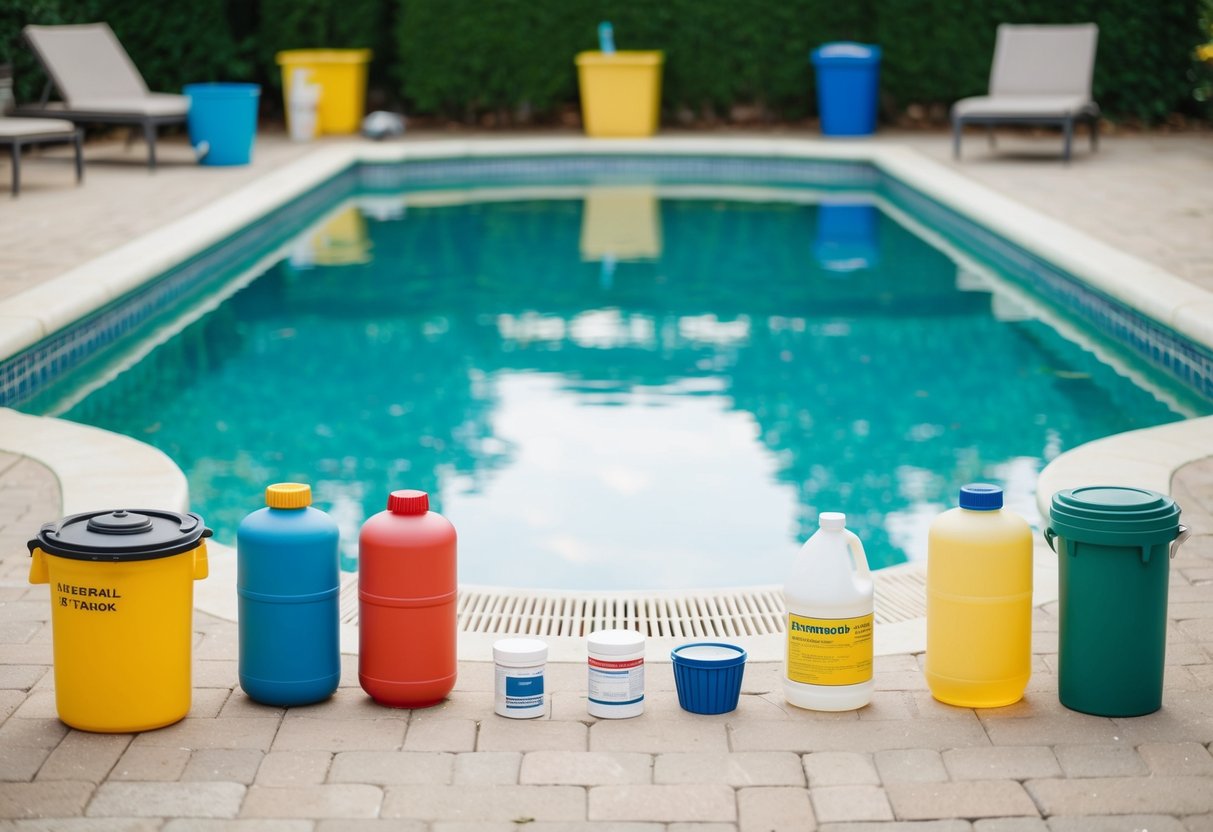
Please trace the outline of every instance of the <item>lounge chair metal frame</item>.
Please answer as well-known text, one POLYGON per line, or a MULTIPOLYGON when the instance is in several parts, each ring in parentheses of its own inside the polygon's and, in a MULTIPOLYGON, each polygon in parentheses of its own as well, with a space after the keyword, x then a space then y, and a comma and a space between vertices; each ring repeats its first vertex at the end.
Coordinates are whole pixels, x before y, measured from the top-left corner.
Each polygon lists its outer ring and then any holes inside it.
POLYGON ((1068 163, 1071 157, 1075 124, 1079 122, 1086 122, 1090 138, 1090 147, 1093 152, 1098 150, 1098 136, 1101 114, 1098 105, 1093 104, 1079 112, 1057 117, 1043 116, 999 116, 961 115, 953 116, 953 158, 961 159, 961 143, 963 130, 966 125, 984 125, 987 129, 987 135, 990 146, 994 145, 992 128, 997 125, 1013 124, 1027 126, 1059 126, 1063 133, 1063 160, 1068 163))

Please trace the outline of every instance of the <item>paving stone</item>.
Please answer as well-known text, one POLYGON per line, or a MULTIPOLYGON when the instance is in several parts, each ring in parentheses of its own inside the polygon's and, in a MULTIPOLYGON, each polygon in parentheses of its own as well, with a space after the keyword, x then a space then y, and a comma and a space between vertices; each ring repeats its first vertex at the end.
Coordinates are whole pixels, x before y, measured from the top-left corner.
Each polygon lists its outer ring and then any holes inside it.
POLYGON ((1149 768, 1133 748, 1125 745, 1056 745, 1053 750, 1067 778, 1132 776, 1149 774, 1149 768))
MULTIPOLYGON (((589 730, 589 749, 593 751, 628 751, 655 754, 674 752, 724 752, 730 750, 726 725, 722 723, 673 722, 656 722, 650 719, 641 718, 628 720, 598 721, 589 730)), ((748 722, 747 727, 765 728, 769 725, 782 725, 778 723, 748 722)), ((779 750, 775 749, 740 749, 745 750, 779 750)))
POLYGON ((503 717, 491 716, 481 722, 476 742, 476 751, 586 751, 589 728, 581 722, 538 720, 516 720, 503 717))
POLYGON ((1213 757, 1204 746, 1196 742, 1181 742, 1179 743, 1146 743, 1138 746, 1137 751, 1154 775, 1213 775, 1213 757))
MULTIPOLYGON (((517 824, 505 821, 488 822, 450 821, 439 821, 429 825, 430 832, 676 832, 685 825, 676 824, 668 826, 660 823, 632 822, 619 822, 563 821, 559 822, 537 821, 517 824)), ((736 832, 735 824, 688 824, 682 832, 725 832, 730 829, 736 832)), ((345 832, 345 830, 335 830, 332 832, 345 832)), ((426 825, 419 821, 412 821, 419 824, 426 825)))
MULTIPOLYGON (((315 832, 438 832, 440 824, 429 825, 419 820, 391 819, 320 819, 315 826, 315 832)), ((506 824, 510 832, 520 832, 519 828, 511 824, 506 824)), ((528 827, 528 832, 534 827, 528 827)))
MULTIPOLYGON (((28 691, 48 672, 48 668, 44 666, 25 664, 0 664, 0 689, 8 689, 28 691)), ((5 650, 6 654, 11 656, 17 651, 10 649, 5 650)))
POLYGON ((324 784, 302 787, 274 787, 255 785, 250 787, 239 815, 244 818, 373 818, 378 816, 383 799, 383 792, 379 787, 363 784, 324 784))
POLYGON ((254 781, 257 785, 293 787, 319 784, 325 782, 334 755, 323 751, 301 751, 279 752, 272 751, 264 755, 254 781))
POLYGON ((1070 745, 1078 744, 1111 745, 1124 737, 1125 731, 1110 719, 1071 712, 1065 715, 1045 716, 1030 718, 983 718, 987 734, 994 745, 1021 745, 1044 746, 1060 743, 1070 745))
POLYGON ((289 708, 288 718, 331 719, 382 719, 389 716, 405 720, 408 716, 407 709, 388 708, 377 703, 360 688, 339 688, 332 696, 323 701, 308 705, 289 708))
POLYGON ((132 736, 128 734, 96 734, 73 730, 65 737, 48 757, 37 775, 39 780, 69 780, 96 783, 103 781, 131 742, 132 736))
POLYGON ((452 783, 456 785, 518 785, 521 765, 523 755, 518 752, 470 752, 456 755, 453 770, 452 783))
POLYGON ((804 786, 806 781, 801 761, 798 755, 788 752, 718 752, 700 753, 678 752, 656 756, 653 772, 653 783, 661 784, 699 783, 704 784, 726 784, 734 787, 757 786, 804 786))
POLYGON ((242 784, 216 782, 202 783, 108 782, 99 786, 87 810, 88 817, 175 817, 198 818, 233 818, 237 815, 246 790, 242 784))
POLYGON ((519 783, 525 785, 579 785, 583 786, 645 784, 652 782, 653 760, 650 755, 631 752, 603 752, 535 751, 524 754, 519 775, 519 783))
POLYGON ((197 688, 192 691, 190 709, 187 717, 194 718, 214 718, 219 716, 227 699, 231 696, 231 691, 225 688, 197 688))
MULTIPOLYGON (((0 829, 7 830, 11 829, 17 832, 156 832, 161 829, 162 820, 157 818, 93 818, 78 817, 74 818, 33 819, 14 821, 10 828, 0 821, 0 829)), ((176 829, 180 830, 185 827, 177 826, 176 829)))
POLYGON ((240 688, 231 691, 222 706, 219 715, 224 718, 279 718, 285 715, 285 709, 266 705, 256 702, 249 697, 240 688))
MULTIPOLYGON (((406 786, 388 787, 381 812, 383 818, 414 818, 422 820, 475 821, 517 821, 528 824, 523 828, 530 829, 529 819, 536 821, 580 821, 586 819, 586 792, 585 788, 566 786, 406 786)), ((609 788, 635 788, 631 787, 604 787, 609 788)))
POLYGON ((737 795, 738 827, 741 832, 813 832, 817 827, 817 822, 807 789, 791 787, 748 787, 738 790, 737 795))
POLYGON ((454 760, 454 755, 448 753, 428 752, 401 752, 356 751, 339 753, 334 757, 328 780, 334 783, 365 783, 377 785, 434 784, 446 785, 451 783, 454 760))
POLYGON ((365 719, 353 720, 295 717, 289 714, 283 720, 273 741, 272 751, 325 751, 336 752, 362 750, 394 750, 400 748, 404 740, 407 724, 405 719, 395 717, 370 720, 365 719))
POLYGON ((1204 777, 1175 776, 1144 778, 1091 778, 1072 780, 1045 779, 1028 781, 1025 786, 1046 816, 1063 815, 1077 815, 1160 814, 1183 815, 1213 812, 1213 780, 1204 777))
POLYGON ((984 748, 949 749, 943 752, 943 762, 953 780, 1011 779, 1016 780, 1062 776, 1062 770, 1052 750, 1048 747, 1030 746, 997 746, 984 748))
POLYGON ((30 719, 14 718, 6 721, 0 727, 0 747, 15 748, 39 748, 52 749, 57 746, 67 734, 70 729, 56 719, 30 719))
MULTIPOLYGON (((672 823, 665 826, 666 832, 737 832, 738 828, 737 824, 731 823, 709 822, 689 822, 687 823, 672 823)), ((596 824, 599 829, 614 830, 617 824, 596 824)), ((622 828, 629 828, 635 824, 618 824, 622 828)))
POLYGON ((931 783, 892 783, 886 785, 886 791, 897 818, 907 820, 925 819, 995 817, 1024 815, 1034 817, 1039 814, 1031 797, 1018 782, 1007 780, 931 783))
POLYGON ((219 748, 237 749, 248 748, 268 751, 278 729, 279 720, 275 718, 244 718, 192 719, 188 718, 178 723, 155 731, 138 734, 132 743, 132 747, 153 746, 196 749, 219 748))
POLYGON ((409 725, 404 738, 403 750, 410 751, 470 752, 475 750, 478 727, 476 721, 465 719, 415 722, 409 725))
POLYGON ((201 749, 193 752, 190 760, 180 778, 184 781, 209 781, 234 782, 246 785, 252 784, 264 757, 263 752, 253 749, 201 749))
POLYGON ((0 690, 0 723, 2 723, 20 707, 24 703, 28 696, 25 692, 14 690, 0 690))
POLYGON ((0 746, 0 781, 11 782, 31 781, 37 772, 51 752, 48 748, 27 748, 0 746))
POLYGON ((873 693, 870 703, 856 712, 859 719, 866 720, 910 719, 918 716, 913 693, 905 691, 882 691, 878 690, 873 693))
POLYGON ((121 756, 108 775, 108 780, 121 781, 174 781, 179 779, 190 759, 191 753, 188 749, 172 747, 142 746, 132 743, 121 756))
POLYGON ((885 791, 878 786, 869 785, 817 786, 811 789, 810 794, 815 814, 819 822, 882 821, 895 819, 885 791))
POLYGON ((974 832, 1049 832, 1048 822, 1040 818, 1016 817, 1010 818, 978 819, 973 822, 974 832))
POLYGON ((589 820, 636 820, 674 822, 711 821, 737 821, 737 803, 732 787, 718 785, 648 785, 600 786, 589 789, 589 820))
MULTIPOLYGON (((737 750, 778 750, 799 752, 832 751, 874 752, 879 750, 924 748, 937 749, 989 744, 989 740, 977 718, 957 719, 894 721, 763 723, 754 722, 736 726, 731 731, 732 749, 737 750)), ((592 730, 590 747, 594 747, 595 738, 592 730)))
POLYGON ((194 688, 221 688, 230 690, 238 686, 238 662, 233 659, 223 661, 194 661, 191 679, 194 688))
POLYGON ((1048 820, 1048 828, 1050 832, 1185 832, 1185 824, 1178 819, 1167 815, 1155 814, 1153 815, 1135 815, 1076 817, 1053 817, 1048 820))
POLYGON ((927 749, 902 749, 875 752, 874 762, 880 777, 880 781, 886 784, 897 782, 937 782, 946 781, 948 777, 939 752, 927 749))
POLYGON ((837 752, 817 752, 805 755, 803 759, 803 766, 810 787, 845 785, 877 785, 881 783, 872 755, 841 751, 837 752))
POLYGON ((1184 818, 1184 826, 1187 832, 1213 832, 1213 814, 1207 814, 1205 815, 1197 815, 1184 818))
POLYGON ((819 832, 973 832, 973 827, 968 821, 952 819, 929 821, 833 823, 823 824, 819 827, 819 832))
POLYGON ((63 781, 46 781, 29 783, 0 783, 0 818, 62 818, 81 815, 94 789, 94 785, 90 783, 63 781))
POLYGON ((44 719, 57 720, 58 714, 54 689, 48 690, 37 690, 26 693, 18 691, 0 691, 0 696, 4 693, 11 693, 20 698, 25 699, 19 705, 14 714, 17 718, 28 719, 44 719))

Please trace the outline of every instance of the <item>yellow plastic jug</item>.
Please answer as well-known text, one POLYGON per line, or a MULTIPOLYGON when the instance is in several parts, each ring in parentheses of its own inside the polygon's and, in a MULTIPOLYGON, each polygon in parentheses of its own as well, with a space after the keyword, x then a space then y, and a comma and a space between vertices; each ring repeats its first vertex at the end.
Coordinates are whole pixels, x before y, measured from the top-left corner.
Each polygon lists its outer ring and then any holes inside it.
POLYGON ((928 544, 926 678, 933 696, 941 702, 962 707, 1002 707, 1021 700, 1031 673, 1032 547, 1030 526, 1021 517, 1003 508, 1002 489, 989 484, 969 484, 960 489, 960 506, 938 516, 930 526, 928 544))
POLYGON ((197 514, 142 509, 95 512, 75 515, 45 526, 28 545, 32 556, 29 582, 50 584, 56 704, 60 719, 73 728, 96 732, 125 733, 159 728, 184 718, 190 709, 193 581, 207 577, 208 568, 204 538, 212 534, 197 514))

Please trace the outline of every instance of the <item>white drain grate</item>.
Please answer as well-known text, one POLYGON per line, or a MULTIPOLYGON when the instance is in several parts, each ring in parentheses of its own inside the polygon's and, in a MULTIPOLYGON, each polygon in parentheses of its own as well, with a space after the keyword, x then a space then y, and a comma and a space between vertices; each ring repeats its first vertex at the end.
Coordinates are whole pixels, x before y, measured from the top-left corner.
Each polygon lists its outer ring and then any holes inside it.
MULTIPOLYGON (((459 632, 579 638, 599 629, 624 628, 636 630, 651 638, 735 638, 783 633, 784 606, 780 587, 767 587, 695 591, 600 593, 526 590, 485 587, 462 587, 457 598, 459 632)), ((875 572, 876 623, 887 624, 925 616, 925 569, 918 563, 875 572)), ((357 582, 352 580, 341 592, 341 623, 358 626, 357 582)))

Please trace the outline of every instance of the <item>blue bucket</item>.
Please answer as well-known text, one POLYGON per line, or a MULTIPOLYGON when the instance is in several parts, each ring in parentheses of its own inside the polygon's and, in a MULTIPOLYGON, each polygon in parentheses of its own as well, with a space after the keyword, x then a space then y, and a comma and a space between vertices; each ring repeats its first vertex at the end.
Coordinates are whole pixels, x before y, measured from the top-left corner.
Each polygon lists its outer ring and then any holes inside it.
POLYGON ((683 709, 693 713, 712 715, 730 712, 738 706, 747 655, 745 650, 734 645, 719 643, 694 643, 679 646, 672 651, 671 657, 679 703, 683 709))
POLYGON ((881 50, 878 46, 848 42, 825 44, 811 53, 811 61, 815 68, 817 77, 817 92, 823 135, 850 136, 869 135, 875 131, 878 102, 878 84, 881 50))
POLYGON ((201 164, 216 166, 244 165, 250 163, 256 131, 260 85, 247 83, 201 83, 185 85, 183 92, 190 100, 188 119, 189 137, 201 164))

